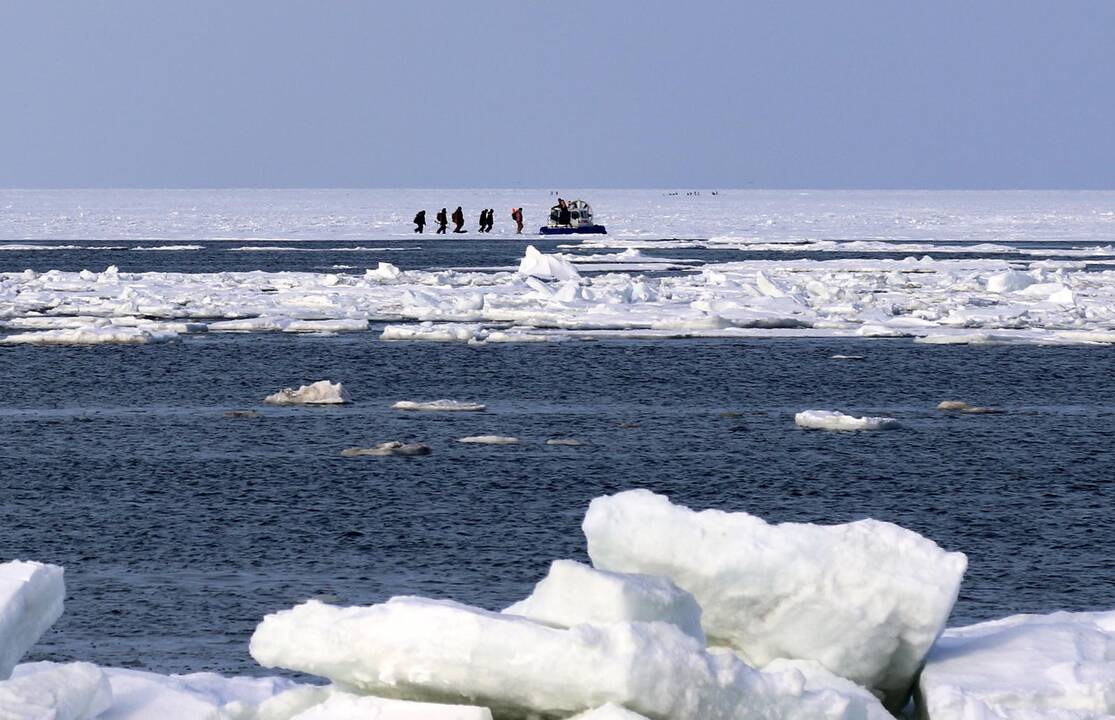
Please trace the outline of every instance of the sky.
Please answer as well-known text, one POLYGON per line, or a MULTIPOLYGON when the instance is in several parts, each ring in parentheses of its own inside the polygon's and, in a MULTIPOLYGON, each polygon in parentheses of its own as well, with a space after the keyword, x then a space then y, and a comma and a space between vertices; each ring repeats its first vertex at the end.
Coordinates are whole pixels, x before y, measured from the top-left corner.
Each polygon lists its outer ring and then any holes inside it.
POLYGON ((779 188, 1115 188, 1115 3, 1111 0, 672 0, 402 0, 3 0, 0 4, 0 187, 530 187, 779 188))

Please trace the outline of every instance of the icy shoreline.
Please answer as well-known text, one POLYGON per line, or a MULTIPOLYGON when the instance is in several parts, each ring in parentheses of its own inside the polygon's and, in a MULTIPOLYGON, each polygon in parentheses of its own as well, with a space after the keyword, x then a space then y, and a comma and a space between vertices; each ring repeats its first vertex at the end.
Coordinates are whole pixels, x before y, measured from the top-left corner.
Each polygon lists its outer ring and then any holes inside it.
POLYGON ((498 613, 445 600, 402 596, 368 607, 338 607, 314 600, 265 616, 251 639, 250 654, 264 667, 305 671, 334 683, 316 686, 278 678, 227 678, 207 673, 169 676, 81 663, 27 663, 5 672, 62 611, 62 569, 28 561, 0 564, 0 649, 8 648, 8 667, 0 666, 0 717, 66 720, 317 720, 355 718, 482 720, 528 717, 675 720, 885 720, 905 708, 912 689, 918 716, 929 720, 1036 720, 1104 720, 1115 708, 1115 621, 1110 613, 1059 613, 1047 616, 1018 616, 964 628, 943 630, 965 570, 966 557, 896 525, 870 520, 838 525, 772 524, 743 512, 693 511, 647 491, 636 490, 594 499, 583 521, 593 565, 556 560, 530 597, 498 613))

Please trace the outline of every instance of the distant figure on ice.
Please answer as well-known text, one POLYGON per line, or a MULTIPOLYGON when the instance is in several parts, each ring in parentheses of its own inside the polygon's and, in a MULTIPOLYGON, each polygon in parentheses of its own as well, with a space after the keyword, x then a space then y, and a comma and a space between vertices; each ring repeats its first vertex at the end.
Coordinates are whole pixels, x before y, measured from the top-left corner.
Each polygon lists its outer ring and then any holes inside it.
POLYGON ((466 232, 463 228, 465 220, 463 211, 461 206, 460 206, 452 213, 452 220, 455 226, 453 233, 462 233, 466 232))
POLYGON ((521 234, 524 226, 523 214, 521 208, 513 208, 511 212, 511 218, 516 222, 516 234, 521 234))
POLYGON ((480 214, 479 225, 479 232, 484 233, 488 231, 488 210, 483 208, 480 214))
POLYGON ((436 215, 436 221, 438 224, 438 228, 435 234, 445 234, 448 224, 447 209, 443 207, 436 215))
POLYGON ((486 219, 484 223, 485 227, 485 232, 490 233, 494 226, 494 208, 490 208, 486 210, 486 219))
POLYGON ((423 233, 426 222, 426 211, 421 209, 415 216, 413 222, 415 225, 414 233, 423 233))

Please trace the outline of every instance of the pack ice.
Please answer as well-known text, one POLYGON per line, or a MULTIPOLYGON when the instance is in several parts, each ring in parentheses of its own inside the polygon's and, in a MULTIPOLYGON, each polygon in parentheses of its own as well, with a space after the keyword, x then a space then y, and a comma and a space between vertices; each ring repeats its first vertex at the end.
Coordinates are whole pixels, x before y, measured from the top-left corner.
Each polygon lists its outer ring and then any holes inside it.
POLYGON ((790 720, 861 719, 867 716, 866 700, 826 690, 808 690, 800 673, 763 673, 747 665, 730 653, 709 654, 699 642, 668 622, 637 622, 578 625, 567 629, 550 627, 518 617, 486 611, 448 601, 402 596, 376 606, 340 608, 313 601, 267 616, 251 638, 250 653, 262 666, 284 668, 323 676, 355 692, 402 699, 487 706, 497 718, 564 717, 611 702, 659 720, 790 720))
POLYGON ((920 713, 925 720, 1109 720, 1115 716, 1115 611, 1090 613, 1059 612, 1047 615, 1021 615, 946 631, 930 654, 918 686, 920 713))
POLYGON ((967 560, 962 553, 946 552, 928 539, 890 523, 871 520, 828 526, 794 523, 772 525, 746 513, 711 510, 696 512, 643 489, 593 499, 583 523, 590 557, 598 569, 665 576, 695 596, 702 608, 702 625, 711 643, 725 643, 758 668, 780 658, 815 660, 831 672, 880 693, 893 710, 902 707, 925 656, 943 628, 955 602, 967 560))

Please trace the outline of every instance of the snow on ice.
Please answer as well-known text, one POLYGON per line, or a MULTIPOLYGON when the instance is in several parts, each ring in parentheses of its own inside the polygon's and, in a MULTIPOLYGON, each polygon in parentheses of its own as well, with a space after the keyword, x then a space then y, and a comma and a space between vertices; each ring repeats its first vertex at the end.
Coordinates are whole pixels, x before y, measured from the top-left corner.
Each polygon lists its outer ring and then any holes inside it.
POLYGON ((1115 715, 1115 612, 1077 613, 1059 612, 1047 615, 1021 615, 946 631, 930 654, 919 683, 918 694, 923 716, 931 720, 1107 720, 1115 715))

